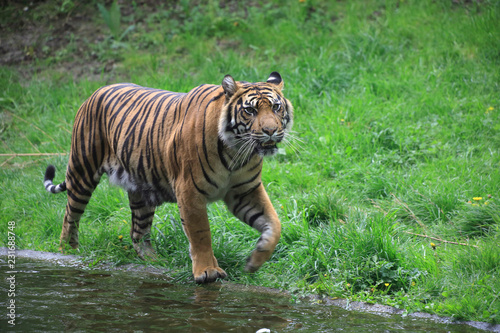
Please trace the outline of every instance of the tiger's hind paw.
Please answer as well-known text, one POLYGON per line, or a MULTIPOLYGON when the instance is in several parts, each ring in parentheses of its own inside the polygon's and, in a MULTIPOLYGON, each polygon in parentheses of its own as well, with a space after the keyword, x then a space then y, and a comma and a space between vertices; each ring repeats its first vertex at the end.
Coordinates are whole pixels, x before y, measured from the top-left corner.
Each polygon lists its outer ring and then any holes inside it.
POLYGON ((151 260, 155 261, 159 258, 156 252, 152 246, 150 242, 145 241, 143 242, 133 243, 134 248, 140 258, 144 260, 151 260))

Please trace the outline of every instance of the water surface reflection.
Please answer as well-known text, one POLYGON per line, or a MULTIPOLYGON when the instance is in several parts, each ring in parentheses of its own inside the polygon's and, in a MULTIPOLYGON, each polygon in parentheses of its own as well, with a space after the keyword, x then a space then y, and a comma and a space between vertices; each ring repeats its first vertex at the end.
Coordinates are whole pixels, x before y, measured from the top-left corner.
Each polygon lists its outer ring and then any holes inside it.
MULTIPOLYGON (((268 328, 273 332, 394 332, 398 331, 413 332, 483 332, 469 326, 437 323, 427 320, 394 316, 382 316, 346 310, 332 306, 305 304, 291 304, 288 297, 272 292, 257 291, 231 284, 213 284, 208 286, 182 285, 172 283, 166 278, 145 273, 125 271, 105 271, 85 270, 80 268, 55 266, 46 262, 23 260, 16 263, 16 326, 12 327, 2 318, 0 322, 0 331, 45 331, 169 332, 255 332, 261 328, 268 328)), ((4 310, 8 304, 6 282, 1 285, 0 306, 4 310)), ((0 258, 0 271, 5 272, 9 271, 5 258, 0 258)))

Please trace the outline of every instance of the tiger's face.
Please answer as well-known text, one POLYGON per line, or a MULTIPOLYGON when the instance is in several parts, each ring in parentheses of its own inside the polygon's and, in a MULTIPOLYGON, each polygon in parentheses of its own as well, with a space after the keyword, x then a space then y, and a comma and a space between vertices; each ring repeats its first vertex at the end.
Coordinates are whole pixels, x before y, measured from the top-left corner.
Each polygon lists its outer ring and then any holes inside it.
POLYGON ((276 154, 278 150, 277 144, 286 139, 287 134, 291 129, 293 121, 293 108, 291 104, 282 94, 283 82, 279 73, 273 72, 267 81, 257 83, 237 82, 230 76, 226 76, 222 83, 226 97, 226 102, 219 123, 219 135, 225 143, 236 151, 236 155, 233 159, 239 158, 243 162, 255 154, 266 156, 276 154))

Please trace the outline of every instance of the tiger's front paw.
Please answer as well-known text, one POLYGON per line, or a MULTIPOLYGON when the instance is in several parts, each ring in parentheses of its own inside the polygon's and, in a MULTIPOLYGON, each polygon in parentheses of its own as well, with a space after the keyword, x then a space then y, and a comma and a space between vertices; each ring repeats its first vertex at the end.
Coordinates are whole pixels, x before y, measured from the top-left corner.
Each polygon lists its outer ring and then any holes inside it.
POLYGON ((200 284, 213 282, 218 278, 222 279, 226 277, 227 277, 227 273, 222 269, 220 267, 208 266, 204 268, 199 270, 193 271, 195 282, 200 284))
POLYGON ((254 250, 250 257, 248 257, 245 269, 246 272, 253 273, 257 271, 263 264, 265 262, 269 259, 272 253, 271 251, 260 251, 258 249, 254 250))

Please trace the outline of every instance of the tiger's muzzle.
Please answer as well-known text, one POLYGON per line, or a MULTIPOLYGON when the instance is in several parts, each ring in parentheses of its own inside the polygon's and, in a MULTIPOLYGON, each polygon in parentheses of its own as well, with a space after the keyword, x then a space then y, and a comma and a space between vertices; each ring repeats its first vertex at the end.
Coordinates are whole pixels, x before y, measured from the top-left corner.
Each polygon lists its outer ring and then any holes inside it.
POLYGON ((283 140, 284 135, 284 131, 279 131, 276 129, 271 129, 263 128, 262 131, 263 132, 259 137, 255 149, 256 153, 262 156, 268 156, 276 154, 278 150, 277 144, 283 140))

